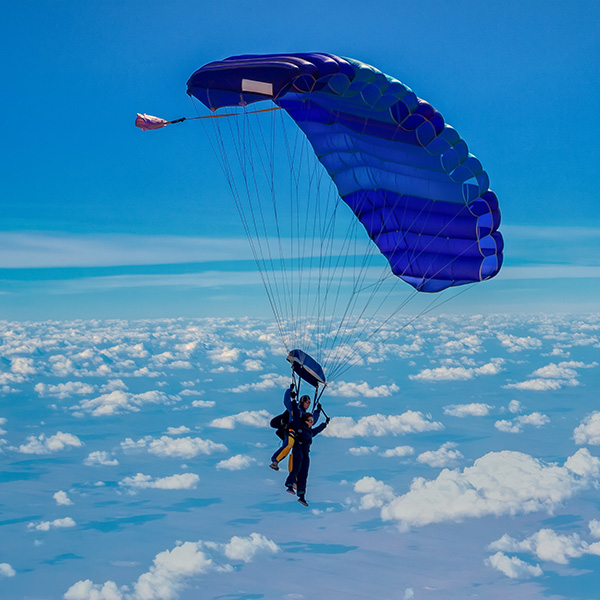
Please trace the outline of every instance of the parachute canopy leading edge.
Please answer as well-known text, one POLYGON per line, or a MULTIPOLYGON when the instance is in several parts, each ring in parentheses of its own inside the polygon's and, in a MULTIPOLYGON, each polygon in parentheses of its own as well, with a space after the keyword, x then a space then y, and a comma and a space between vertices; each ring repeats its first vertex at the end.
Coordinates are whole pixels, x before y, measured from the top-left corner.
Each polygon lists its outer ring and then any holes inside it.
POLYGON ((500 215, 496 196, 489 188, 488 176, 456 131, 445 123, 442 115, 401 82, 362 62, 329 54, 304 53, 236 56, 206 65, 194 73, 188 81, 188 92, 213 111, 225 106, 243 106, 268 99, 287 112, 308 138, 318 158, 333 180, 341 197, 352 210, 389 263, 394 274, 422 292, 436 292, 451 287, 490 279, 499 272, 502 262, 503 239, 499 231, 500 215))

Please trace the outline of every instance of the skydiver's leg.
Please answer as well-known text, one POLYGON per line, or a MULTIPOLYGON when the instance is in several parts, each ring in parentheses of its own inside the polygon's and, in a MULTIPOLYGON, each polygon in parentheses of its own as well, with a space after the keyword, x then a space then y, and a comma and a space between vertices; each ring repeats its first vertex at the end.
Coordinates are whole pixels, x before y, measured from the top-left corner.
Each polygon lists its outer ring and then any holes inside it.
POLYGON ((303 457, 301 466, 298 470, 297 479, 297 493, 299 497, 303 497, 305 493, 306 489, 307 480, 310 463, 310 458, 308 453, 303 457))
POLYGON ((290 452, 293 447, 295 441, 293 431, 288 431, 284 440, 283 445, 272 455, 271 462, 278 463, 286 457, 290 452))
POLYGON ((291 488, 296 481, 297 476, 299 471, 302 467, 303 459, 303 452, 299 446, 294 446, 292 453, 292 469, 289 474, 286 480, 285 485, 287 488, 291 488))

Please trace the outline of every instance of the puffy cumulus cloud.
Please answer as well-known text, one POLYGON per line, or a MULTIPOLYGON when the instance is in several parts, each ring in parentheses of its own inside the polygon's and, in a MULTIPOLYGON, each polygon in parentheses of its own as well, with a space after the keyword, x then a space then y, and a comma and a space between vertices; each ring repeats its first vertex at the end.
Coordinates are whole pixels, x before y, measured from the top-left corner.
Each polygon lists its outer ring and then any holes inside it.
POLYGON ((227 459, 220 461, 216 466, 217 469, 223 469, 233 471, 245 469, 256 463, 256 459, 249 457, 245 455, 238 454, 227 459))
POLYGON ((68 433, 59 432, 54 435, 47 437, 44 433, 37 436, 29 436, 26 443, 16 448, 19 452, 27 454, 38 454, 38 455, 54 453, 68 448, 84 446, 82 441, 75 435, 68 433))
POLYGON ((349 448, 348 452, 355 456, 363 456, 370 455, 375 453, 379 450, 379 446, 362 446, 358 447, 353 447, 349 448))
POLYGON ((509 412, 515 414, 521 411, 522 409, 522 403, 517 400, 514 399, 509 402, 508 407, 509 412))
POLYGON ((215 406, 215 401, 203 400, 195 400, 191 403, 193 407, 204 408, 209 408, 215 406))
MULTIPOLYGON (((459 470, 444 469, 433 481, 415 477, 408 492, 396 497, 390 488, 370 477, 364 478, 355 484, 355 491, 360 494, 374 494, 366 488, 385 489, 385 496, 378 495, 382 520, 395 522, 401 530, 449 521, 459 522, 467 518, 478 518, 486 516, 515 515, 543 510, 551 512, 559 505, 582 490, 598 484, 600 473, 600 460, 590 454, 587 449, 580 449, 561 466, 552 463, 548 464, 523 453, 511 451, 491 452, 476 460, 472 466, 459 470)), ((365 507, 364 497, 360 501, 361 508, 365 507)), ((377 506, 371 499, 366 503, 377 506)))
POLYGON ((244 411, 240 413, 212 420, 209 425, 213 427, 224 429, 234 429, 237 424, 256 427, 268 427, 273 415, 272 415, 263 409, 258 411, 244 411))
POLYGON ((18 357, 11 360, 11 364, 10 368, 12 372, 18 375, 25 377, 35 374, 37 372, 34 366, 34 361, 30 358, 18 357))
POLYGON ((153 438, 149 435, 136 441, 130 438, 121 443, 121 448, 126 451, 145 449, 150 453, 162 457, 192 458, 202 454, 209 455, 215 452, 224 451, 228 448, 223 444, 200 438, 191 436, 176 438, 165 436, 158 438, 153 438))
POLYGON ((289 377, 282 376, 277 374, 270 373, 261 375, 259 382, 244 384, 228 390, 234 393, 244 393, 250 391, 258 391, 285 390, 289 385, 289 377))
POLYGON ((168 427, 166 433, 171 436, 176 435, 178 435, 186 433, 190 433, 191 430, 186 426, 182 425, 183 426, 175 427, 168 427))
POLYGON ((171 404, 177 400, 177 398, 155 390, 137 394, 131 393, 118 389, 91 399, 82 401, 78 404, 72 407, 72 410, 89 414, 96 417, 113 415, 128 412, 137 412, 146 404, 171 404))
POLYGON ((238 361, 241 354, 241 350, 225 346, 207 352, 207 356, 212 362, 216 364, 223 363, 230 364, 238 361))
POLYGON ((367 405, 363 402, 359 400, 355 401, 351 401, 346 403, 346 406, 361 408, 367 407, 365 406, 367 405))
POLYGON ((508 433, 521 433, 524 426, 531 426, 539 428, 551 422, 548 416, 538 412, 519 416, 511 420, 502 420, 496 421, 495 426, 498 430, 508 433))
POLYGON ((257 553, 264 551, 275 553, 279 550, 278 546, 271 540, 257 533, 253 533, 248 537, 241 537, 235 536, 224 546, 224 553, 227 558, 231 560, 240 561, 247 563, 253 560, 257 553))
POLYGON ((54 500, 56 501, 57 505, 72 505, 73 503, 66 492, 62 490, 60 490, 53 495, 54 500))
POLYGON ((501 344, 507 351, 512 353, 527 350, 537 349, 542 347, 542 343, 539 339, 528 336, 524 337, 520 337, 512 335, 508 335, 500 332, 497 337, 501 344))
POLYGON ((108 452, 104 451, 93 451, 84 460, 84 464, 88 466, 117 466, 119 463, 117 459, 111 456, 108 452))
POLYGON ((600 411, 591 413, 584 418, 578 427, 576 427, 573 433, 573 440, 579 445, 587 444, 592 445, 600 445, 600 411))
POLYGON ((135 476, 125 478, 119 482, 119 485, 133 490, 150 488, 155 489, 171 490, 184 489, 195 489, 199 481, 198 475, 191 473, 177 474, 160 478, 155 478, 138 472, 135 476))
POLYGON ((463 366, 455 367, 450 367, 444 366, 431 369, 425 369, 417 374, 408 376, 411 380, 432 382, 439 381, 457 381, 470 380, 478 376, 495 375, 501 372, 504 359, 497 358, 479 367, 467 367, 463 366))
POLYGON ((31 522, 27 525, 29 530, 38 531, 48 531, 52 529, 72 528, 76 526, 75 521, 70 517, 64 517, 66 518, 56 519, 52 521, 31 522))
POLYGON ((15 569, 8 563, 0 563, 0 577, 13 577, 17 574, 16 573, 15 569))
POLYGON ((480 352, 482 347, 482 341, 478 336, 471 334, 462 337, 458 339, 449 341, 442 344, 437 350, 438 353, 449 355, 459 353, 463 355, 471 355, 480 352))
POLYGON ((551 529, 541 529, 532 535, 522 540, 518 540, 506 534, 489 545, 488 550, 495 551, 525 553, 529 553, 535 556, 540 560, 560 564, 568 564, 570 559, 580 557, 585 554, 600 555, 600 541, 591 544, 581 538, 577 533, 567 534, 560 534, 551 529))
POLYGON ((598 365, 595 363, 588 364, 578 361, 564 361, 559 363, 551 363, 534 371, 526 381, 508 384, 503 387, 510 389, 510 388, 530 391, 548 391, 557 390, 567 386, 575 386, 579 385, 577 369, 584 368, 592 368, 598 365))
POLYGON ((4 417, 0 417, 0 435, 4 435, 8 432, 1 427, 3 426, 7 423, 7 419, 4 417))
POLYGON ((89 579, 79 581, 70 587, 64 595, 65 600, 176 600, 189 582, 210 572, 229 573, 233 571, 235 564, 248 564, 261 554, 276 554, 280 549, 273 541, 258 533, 252 533, 246 537, 233 536, 227 543, 219 543, 200 540, 196 542, 183 542, 171 549, 158 553, 148 571, 144 573, 132 584, 119 587, 114 581, 108 581, 102 584, 95 584, 89 579))
POLYGON ((242 363, 243 368, 247 371, 262 371, 263 369, 263 363, 259 360, 251 359, 247 359, 242 363))
POLYGON ((592 536, 596 538, 600 538, 600 521, 598 520, 591 520, 589 523, 589 529, 592 536))
POLYGON ((355 483, 354 490, 356 493, 361 494, 359 505, 361 509, 367 510, 375 508, 382 508, 394 500, 395 496, 393 489, 388 485, 371 477, 365 477, 355 483))
POLYGON ((332 396, 343 397, 366 397, 370 398, 377 397, 388 397, 398 392, 400 388, 395 384, 370 387, 368 383, 364 382, 359 383, 343 382, 335 382, 328 387, 328 394, 332 396))
POLYGON ((430 416, 417 411, 410 410, 400 415, 388 415, 376 414, 360 418, 357 422, 352 417, 333 417, 327 429, 323 432, 324 436, 340 438, 366 437, 370 436, 379 437, 387 435, 400 435, 430 431, 443 430, 443 425, 439 422, 432 421, 430 416))
POLYGON ((380 454, 380 456, 388 458, 409 456, 414 454, 414 448, 407 445, 399 446, 389 449, 384 450, 380 454))
POLYGON ((507 389, 515 389, 529 391, 549 391, 558 390, 566 386, 575 386, 580 384, 575 380, 561 380, 541 379, 537 379, 532 379, 516 383, 503 385, 503 387, 507 389))
POLYGON ((438 450, 432 451, 426 451, 418 455, 417 460, 418 462, 426 464, 432 467, 441 468, 456 465, 463 456, 460 451, 456 450, 457 444, 450 442, 445 442, 438 450))
POLYGON ((89 395, 94 393, 95 389, 93 385, 78 381, 72 381, 74 382, 60 383, 56 385, 40 383, 36 384, 34 389, 40 397, 44 397, 48 396, 55 397, 59 399, 64 399, 72 396, 81 395, 89 395))
POLYGON ((543 572, 540 566, 528 564, 517 557, 507 557, 503 552, 498 552, 486 559, 486 564, 495 569, 501 572, 508 577, 514 579, 524 579, 541 576, 543 572))
POLYGON ((445 414, 456 417, 463 418, 469 416, 487 416, 494 407, 494 406, 483 403, 468 403, 470 404, 448 405, 443 407, 444 413, 445 414))

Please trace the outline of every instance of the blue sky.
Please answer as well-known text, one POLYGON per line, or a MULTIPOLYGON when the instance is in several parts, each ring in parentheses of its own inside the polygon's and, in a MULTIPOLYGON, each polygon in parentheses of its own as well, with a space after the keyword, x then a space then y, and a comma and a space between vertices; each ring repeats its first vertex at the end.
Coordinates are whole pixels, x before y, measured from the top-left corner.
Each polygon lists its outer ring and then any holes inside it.
MULTIPOLYGON (((577 2, 577 10, 567 10, 561 3, 425 2, 418 7, 401 3, 381 3, 378 10, 366 11, 360 3, 305 3, 300 7, 250 3, 33 2, 6 8, 1 43, 9 56, 3 76, 8 94, 3 94, 4 138, 1 250, 3 291, 0 306, 8 318, 149 317, 220 315, 223 308, 236 312, 236 290, 225 284, 208 289, 190 280, 178 284, 178 275, 232 270, 231 260, 241 265, 241 254, 186 251, 189 238, 238 240, 245 237, 234 211, 221 208, 230 201, 225 181, 213 175, 219 169, 198 122, 143 134, 131 125, 137 111, 172 118, 196 113, 184 90, 188 75, 207 62, 238 53, 321 50, 358 58, 397 77, 434 105, 459 132, 483 164, 500 201, 506 247, 505 269, 498 279, 467 295, 466 308, 533 310, 542 300, 551 311, 567 306, 591 311, 599 298, 598 279, 599 256, 595 182, 598 176, 597 125, 598 65, 590 58, 598 55, 599 10, 595 2, 577 2), (162 250, 160 236, 173 236, 170 249, 183 244, 175 256, 162 250), (124 236, 116 244, 111 236, 124 236)), ((258 313, 262 290, 252 288, 258 313)))
MULTIPOLYGON (((306 2, 297 5, 249 2, 33 1, 4 7, 0 33, 3 64, 0 257, 0 507, 0 597, 7 600, 190 600, 196 597, 300 600, 320 595, 353 599, 559 598, 588 600, 595 596, 600 557, 600 518, 598 514, 600 415, 597 410, 600 280, 600 220, 597 212, 599 57, 600 7, 597 2, 435 1, 409 2, 306 2), (389 322, 379 319, 368 357, 334 381, 323 399, 333 422, 315 442, 306 510, 283 492, 283 475, 266 467, 277 439, 267 425, 289 380, 285 353, 228 189, 199 121, 143 133, 132 125, 138 111, 171 119, 197 114, 184 89, 188 76, 203 64, 235 54, 320 51, 361 59, 400 79, 440 111, 483 164, 501 204, 505 265, 496 279, 476 285, 412 323, 427 301, 420 297, 389 322)), ((410 292, 406 285, 393 297, 402 302, 410 292)))

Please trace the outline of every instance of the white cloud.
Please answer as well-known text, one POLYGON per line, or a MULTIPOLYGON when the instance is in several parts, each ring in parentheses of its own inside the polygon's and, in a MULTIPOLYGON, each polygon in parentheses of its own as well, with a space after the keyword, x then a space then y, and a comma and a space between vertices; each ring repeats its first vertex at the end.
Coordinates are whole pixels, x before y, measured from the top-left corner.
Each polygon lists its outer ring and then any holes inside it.
POLYGON ((216 466, 217 469, 223 469, 232 471, 245 469, 256 463, 256 459, 244 455, 238 454, 227 459, 220 461, 216 466))
POLYGON ((596 538, 600 538, 600 520, 591 520, 589 523, 589 529, 592 536, 596 538))
POLYGON ((52 521, 31 522, 27 525, 29 530, 42 531, 48 531, 51 529, 56 529, 76 527, 75 521, 69 517, 64 517, 66 518, 56 519, 52 521))
POLYGON ((362 456, 369 455, 375 453, 379 450, 379 446, 362 446, 358 447, 352 447, 348 449, 349 453, 355 456, 362 456))
POLYGON ((283 396, 284 391, 290 385, 290 378, 277 374, 272 373, 268 374, 264 374, 260 376, 260 381, 255 383, 244 384, 231 389, 230 391, 234 393, 244 393, 250 391, 270 391, 280 389, 283 396))
POLYGON ((247 563, 254 559, 257 553, 261 551, 267 551, 271 553, 276 553, 279 549, 277 545, 271 540, 257 533, 253 533, 248 537, 233 536, 224 548, 224 553, 227 558, 231 560, 241 561, 247 563))
POLYGON ((588 364, 576 361, 565 361, 557 364, 551 363, 534 371, 526 381, 509 384, 502 387, 532 391, 544 391, 557 390, 567 386, 578 386, 579 382, 577 379, 578 374, 576 368, 592 368, 598 365, 595 363, 588 364))
POLYGON ((359 383, 343 382, 333 382, 327 389, 328 395, 336 397, 361 397, 365 398, 388 397, 398 392, 400 388, 396 384, 376 386, 372 388, 368 383, 364 382, 359 383))
POLYGON ((230 364, 236 362, 239 358, 241 354, 240 350, 236 348, 225 347, 221 347, 207 352, 208 358, 214 363, 225 363, 230 364))
POLYGON ((576 427, 573 433, 573 440, 579 445, 587 444, 594 445, 600 445, 600 411, 597 411, 590 414, 585 417, 578 427, 576 427))
POLYGON ((509 412, 515 414, 521 411, 522 409, 522 403, 517 400, 514 399, 509 402, 508 408, 509 412))
POLYGON ((85 400, 72 407, 73 410, 82 411, 93 416, 106 416, 118 414, 126 412, 137 412, 144 404, 170 404, 176 399, 160 391, 149 391, 137 394, 126 392, 120 389, 117 389, 93 399, 85 400))
POLYGON ((16 574, 16 572, 12 566, 8 563, 0 563, 0 576, 7 577, 14 577, 16 574))
POLYGON ((186 433, 188 433, 191 431, 187 426, 181 425, 183 426, 175 427, 168 427, 166 431, 167 435, 178 435, 186 433))
POLYGON ((268 427, 273 416, 267 411, 263 409, 258 411, 244 411, 237 414, 215 419, 210 422, 210 426, 223 429, 234 429, 237 424, 256 427, 268 427))
POLYGON ((77 395, 89 395, 93 393, 95 389, 93 385, 78 381, 72 381, 74 382, 60 383, 56 385, 40 383, 36 384, 34 388, 40 397, 50 396, 62 399, 77 395))
POLYGON ((361 418, 357 421, 350 417, 333 417, 329 425, 322 434, 329 437, 344 438, 393 435, 399 435, 444 429, 442 424, 431 420, 431 417, 418 411, 409 411, 399 415, 388 415, 376 414, 361 418))
POLYGON ((44 433, 37 436, 28 436, 27 443, 18 447, 18 451, 27 454, 38 454, 38 455, 54 453, 70 447, 80 447, 84 445, 77 436, 67 433, 59 432, 47 438, 44 433))
POLYGON ((415 454, 414 453, 414 449, 410 446, 404 445, 402 446, 398 446, 390 449, 386 449, 386 450, 380 453, 380 456, 388 458, 397 457, 403 457, 415 454))
POLYGON ((139 473, 134 476, 125 478, 119 482, 119 486, 135 489, 163 489, 167 490, 180 489, 195 489, 199 481, 198 475, 191 473, 177 474, 160 478, 152 478, 151 476, 139 473))
POLYGON ((64 595, 65 600, 176 600, 189 581, 211 572, 228 573, 233 572, 233 566, 228 562, 248 563, 255 559, 258 554, 276 554, 280 549, 273 541, 258 533, 252 533, 247 537, 233 536, 226 544, 204 541, 180 543, 172 549, 161 552, 155 556, 152 566, 131 585, 119 587, 113 581, 108 581, 103 584, 95 584, 89 579, 79 581, 70 587, 64 595))
POLYGON ((499 333, 497 336, 503 347, 507 349, 508 352, 518 352, 526 350, 541 348, 542 344, 541 340, 529 336, 521 337, 499 333))
POLYGON ((263 370, 263 365, 261 361, 252 359, 248 359, 243 362, 243 366, 246 371, 259 371, 263 370))
POLYGON ((516 389, 530 391, 549 391, 561 389, 562 387, 569 386, 576 386, 580 384, 575 380, 560 380, 542 379, 538 378, 512 384, 507 384, 502 387, 509 389, 516 389))
POLYGON ((521 433, 523 430, 523 426, 528 425, 539 428, 550 423, 550 418, 540 412, 535 412, 528 415, 522 415, 510 420, 502 420, 496 421, 495 426, 500 431, 508 433, 521 433))
POLYGON ((600 555, 600 543, 589 544, 576 533, 568 534, 559 534, 551 529, 541 529, 532 535, 520 541, 505 534, 499 539, 489 544, 489 550, 496 551, 523 553, 530 553, 541 560, 567 565, 570 559, 580 557, 585 554, 600 555))
POLYGON ((543 572, 539 565, 531 565, 516 557, 507 557, 503 552, 498 552, 486 559, 486 564, 501 572, 508 577, 514 579, 523 579, 542 576, 543 572))
POLYGON ((455 449, 457 444, 450 442, 445 442, 438 450, 432 451, 426 451, 417 456, 417 461, 437 468, 452 466, 456 465, 457 463, 463 456, 461 452, 455 449))
POLYGON ((197 437, 189 437, 174 438, 167 436, 162 436, 159 438, 152 438, 150 435, 135 441, 128 437, 121 445, 124 451, 139 449, 146 449, 150 453, 162 457, 192 458, 202 454, 209 455, 215 452, 228 450, 225 445, 197 437))
POLYGON ((57 505, 72 505, 73 503, 70 499, 65 491, 61 490, 60 490, 53 495, 54 500, 56 501, 57 505))
POLYGON ((452 340, 441 345, 438 349, 438 353, 447 354, 447 355, 459 353, 463 355, 471 355, 480 352, 482 347, 482 342, 477 335, 469 334, 471 335, 466 335, 456 340, 452 340))
POLYGON ((199 400, 195 400, 191 403, 193 407, 204 408, 209 408, 215 406, 215 401, 199 400))
POLYGON ((466 367, 462 366, 456 367, 448 367, 444 366, 431 369, 425 369, 415 375, 409 375, 409 379, 420 381, 455 381, 470 380, 478 376, 494 375, 501 372, 504 360, 500 358, 496 358, 479 367, 466 367))
MULTIPOLYGON (((590 454, 587 449, 580 449, 561 466, 552 463, 548 464, 523 453, 510 451, 491 452, 476 460, 472 466, 459 470, 444 469, 434 481, 415 477, 408 492, 396 497, 388 486, 384 486, 386 493, 385 501, 380 499, 381 517, 386 521, 393 521, 402 529, 449 521, 459 522, 467 518, 477 518, 490 515, 512 515, 545 510, 549 512, 581 490, 597 484, 600 473, 600 460, 590 454)), ((355 492, 369 496, 370 492, 365 491, 365 481, 372 487, 385 485, 372 478, 364 478, 355 484, 355 492)), ((365 499, 364 495, 360 504, 364 509, 365 499)), ((371 498, 366 503, 376 505, 371 498)))
POLYGON ((470 404, 448 405, 443 407, 444 414, 461 418, 469 416, 487 416, 494 407, 484 403, 468 403, 470 404))
POLYGON ((90 453, 86 459, 84 459, 84 464, 88 466, 94 466, 98 465, 105 466, 115 466, 119 464, 118 460, 116 458, 112 458, 108 452, 104 451, 95 451, 90 453))
POLYGON ((34 366, 34 361, 30 358, 18 357, 11 360, 11 371, 16 374, 26 377, 26 376, 35 374, 37 372, 34 366))

